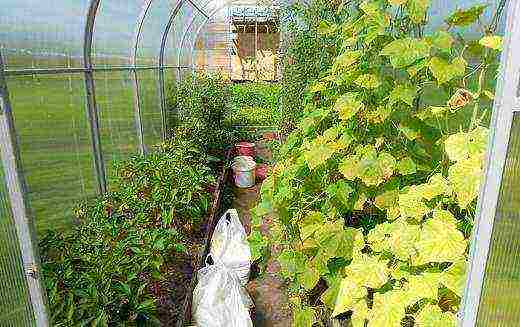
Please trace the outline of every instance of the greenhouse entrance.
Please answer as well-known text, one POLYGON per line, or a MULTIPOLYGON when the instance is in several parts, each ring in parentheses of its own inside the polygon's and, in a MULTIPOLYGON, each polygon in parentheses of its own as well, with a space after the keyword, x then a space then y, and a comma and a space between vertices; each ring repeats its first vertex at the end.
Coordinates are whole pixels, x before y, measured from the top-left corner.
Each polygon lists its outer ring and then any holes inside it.
POLYGON ((294 1, 260 0, 51 0, 2 0, 0 19, 0 197, 0 326, 197 326, 201 327, 296 326, 515 326, 520 319, 519 244, 517 181, 517 102, 520 73, 520 3, 500 0, 485 5, 475 1, 417 0, 294 1))

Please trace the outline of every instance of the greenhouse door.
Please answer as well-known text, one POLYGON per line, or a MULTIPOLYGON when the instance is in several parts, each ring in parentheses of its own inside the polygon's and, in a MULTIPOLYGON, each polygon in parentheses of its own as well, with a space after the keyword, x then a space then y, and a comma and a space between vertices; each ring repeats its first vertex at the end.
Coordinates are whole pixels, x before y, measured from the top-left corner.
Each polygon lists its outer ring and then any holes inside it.
POLYGON ((520 319, 520 109, 519 105, 520 95, 519 81, 520 71, 520 1, 510 1, 504 43, 504 48, 497 88, 494 111, 490 125, 491 135, 484 181, 477 209, 466 291, 461 309, 462 326, 517 326, 520 319))

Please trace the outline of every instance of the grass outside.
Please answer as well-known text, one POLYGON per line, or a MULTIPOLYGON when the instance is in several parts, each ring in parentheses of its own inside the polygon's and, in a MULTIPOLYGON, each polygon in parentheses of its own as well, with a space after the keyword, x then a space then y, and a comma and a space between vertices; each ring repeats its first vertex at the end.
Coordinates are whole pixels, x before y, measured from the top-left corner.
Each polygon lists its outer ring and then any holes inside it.
MULTIPOLYGON (((27 181, 30 203, 36 218, 36 227, 39 232, 48 228, 64 228, 71 223, 71 210, 74 204, 96 194, 96 186, 91 149, 90 133, 85 104, 85 93, 83 75, 60 75, 54 76, 50 75, 14 77, 8 79, 8 83, 20 148, 24 175, 27 181)), ((96 94, 100 117, 102 148, 109 178, 112 173, 112 162, 138 152, 138 143, 134 116, 131 77, 127 72, 115 72, 96 74, 96 94)), ((161 133, 161 119, 158 107, 156 83, 153 70, 140 73, 142 116, 145 132, 145 144, 150 145, 159 142, 161 133)))

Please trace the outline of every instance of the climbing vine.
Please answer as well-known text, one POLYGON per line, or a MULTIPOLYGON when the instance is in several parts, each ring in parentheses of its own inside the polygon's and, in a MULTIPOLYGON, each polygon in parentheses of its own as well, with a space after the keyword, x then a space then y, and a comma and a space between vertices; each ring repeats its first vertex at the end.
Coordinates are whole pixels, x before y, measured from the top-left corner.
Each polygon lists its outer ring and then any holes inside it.
POLYGON ((376 1, 348 1, 349 16, 340 23, 320 22, 319 33, 335 37, 341 50, 328 70, 308 88, 309 99, 297 129, 290 134, 280 152, 280 159, 262 188, 260 201, 254 212, 254 230, 249 240, 256 258, 279 261, 280 275, 289 282, 295 326, 311 326, 320 320, 318 307, 327 306, 331 318, 349 320, 353 326, 457 326, 456 317, 464 287, 468 245, 482 173, 488 133, 486 126, 491 106, 498 53, 501 49, 501 38, 494 34, 494 28, 483 26, 485 4, 459 10, 445 19, 445 25, 436 30, 426 29, 429 0, 380 0, 376 1), (482 35, 475 37, 465 36, 465 29, 482 30, 482 35))

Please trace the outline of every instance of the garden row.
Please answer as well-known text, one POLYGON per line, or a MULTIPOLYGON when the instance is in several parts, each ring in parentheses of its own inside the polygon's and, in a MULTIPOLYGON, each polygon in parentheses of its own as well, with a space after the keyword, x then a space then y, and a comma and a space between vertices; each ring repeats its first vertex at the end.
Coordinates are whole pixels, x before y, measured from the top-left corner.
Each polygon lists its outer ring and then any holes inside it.
MULTIPOLYGON (((111 182, 111 189, 108 194, 78 205, 74 212, 75 227, 70 231, 50 230, 40 238, 41 269, 50 306, 51 321, 54 326, 123 326, 172 325, 183 318, 185 299, 190 291, 190 283, 208 231, 208 216, 219 214, 212 211, 217 189, 225 186, 217 183, 226 163, 226 150, 238 140, 255 139, 256 133, 233 128, 240 120, 246 125, 258 125, 262 122, 275 123, 276 114, 266 116, 250 115, 248 111, 265 112, 274 111, 276 98, 269 90, 276 87, 264 84, 233 85, 220 77, 201 74, 190 77, 170 88, 170 139, 154 148, 145 156, 137 155, 125 161, 113 163, 118 174, 111 182)), ((231 192, 225 191, 222 208, 230 206, 231 192)))

